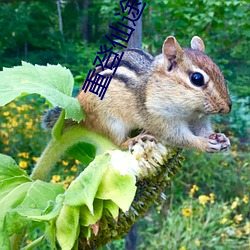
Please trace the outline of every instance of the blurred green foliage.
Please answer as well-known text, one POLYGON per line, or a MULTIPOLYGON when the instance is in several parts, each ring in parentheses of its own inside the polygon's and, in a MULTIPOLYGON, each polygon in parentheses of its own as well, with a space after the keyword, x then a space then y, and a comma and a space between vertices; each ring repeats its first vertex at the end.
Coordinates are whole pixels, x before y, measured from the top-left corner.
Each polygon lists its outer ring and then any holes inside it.
MULTIPOLYGON (((114 16, 120 9, 119 1, 104 0, 82 1, 84 0, 61 1, 61 8, 63 28, 63 34, 59 29, 59 18, 56 1, 17 1, 1 1, 0 10, 0 67, 17 65, 22 60, 37 64, 58 63, 68 66, 79 81, 84 79, 93 62, 100 45, 107 43, 103 36, 110 33, 109 25, 121 20, 119 16, 114 16), (85 20, 88 25, 86 30, 83 29, 85 20), (84 2, 88 2, 87 8, 83 8, 84 2)), ((143 48, 155 55, 161 52, 162 43, 167 36, 172 35, 176 36, 181 45, 188 46, 192 36, 198 35, 204 39, 207 53, 216 61, 223 70, 229 85, 232 94, 239 96, 249 96, 250 90, 249 58, 250 48, 250 24, 248 20, 250 9, 249 1, 223 1, 211 0, 193 1, 183 0, 179 1, 167 0, 148 0, 143 15, 143 48)))

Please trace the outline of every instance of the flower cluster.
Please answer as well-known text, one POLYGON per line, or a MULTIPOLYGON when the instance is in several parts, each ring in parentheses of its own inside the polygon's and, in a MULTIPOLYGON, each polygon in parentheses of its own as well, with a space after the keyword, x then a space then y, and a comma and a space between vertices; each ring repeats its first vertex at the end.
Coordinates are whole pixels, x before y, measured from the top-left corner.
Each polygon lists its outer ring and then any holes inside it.
MULTIPOLYGON (((250 223, 247 218, 243 214, 249 206, 249 197, 246 193, 241 200, 238 196, 230 203, 216 203, 215 194, 211 192, 208 196, 203 194, 199 195, 198 194, 199 187, 197 185, 193 185, 189 192, 189 197, 191 198, 184 202, 183 206, 181 210, 182 216, 186 217, 186 222, 187 232, 198 226, 196 224, 201 224, 203 228, 209 227, 209 224, 218 227, 219 237, 222 243, 236 237, 242 240, 250 236, 250 223)), ((194 238, 194 245, 198 247, 202 246, 202 238, 194 238)), ((183 246, 178 249, 187 249, 186 246, 183 246)))
POLYGON ((41 129, 40 124, 40 119, 42 114, 42 110, 38 108, 42 101, 38 101, 31 97, 27 97, 22 101, 23 97, 18 101, 12 102, 5 106, 0 108, 1 112, 0 135, 0 153, 11 155, 18 163, 21 168, 27 170, 29 173, 38 159, 38 155, 40 155, 42 150, 46 143, 47 137, 41 129), (27 99, 28 99, 29 104, 27 104, 27 99))

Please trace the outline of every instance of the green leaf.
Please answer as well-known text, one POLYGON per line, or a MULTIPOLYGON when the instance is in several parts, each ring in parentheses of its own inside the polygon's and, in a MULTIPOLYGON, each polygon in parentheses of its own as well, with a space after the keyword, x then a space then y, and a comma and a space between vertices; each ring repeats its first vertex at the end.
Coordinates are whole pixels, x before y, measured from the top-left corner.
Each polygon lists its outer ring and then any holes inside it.
POLYGON ((0 106, 5 105, 19 96, 29 94, 36 93, 46 98, 51 104, 55 106, 59 106, 65 110, 66 114, 66 118, 71 118, 79 122, 84 116, 81 105, 76 98, 71 97, 73 89, 74 80, 70 71, 64 67, 60 65, 49 65, 45 66, 33 65, 22 61, 22 66, 17 66, 13 68, 4 68, 2 72, 0 72, 0 106))
POLYGON ((90 238, 92 233, 92 229, 89 227, 85 227, 81 226, 80 229, 81 234, 85 237, 83 238, 89 239, 90 238))
POLYGON ((28 212, 29 209, 35 209, 41 212, 46 208, 48 201, 52 200, 56 200, 55 199, 58 194, 64 193, 64 189, 61 185, 50 183, 43 182, 39 180, 38 180, 34 182, 33 182, 28 191, 26 196, 23 201, 20 205, 20 208, 24 208, 28 212))
MULTIPOLYGON (((58 194, 64 192, 64 189, 59 185, 55 185, 51 183, 44 183, 40 181, 25 183, 17 187, 8 195, 0 201, 3 203, 2 209, 0 213, 0 222, 3 228, 8 234, 8 236, 12 235, 15 233, 20 232, 20 230, 32 220, 38 220, 35 216, 39 217, 46 208, 49 201, 54 200, 58 194)), ((50 217, 47 215, 47 220, 51 219, 55 219, 60 212, 61 206, 57 205, 59 206, 50 213, 50 217)))
POLYGON ((11 209, 7 211, 6 211, 4 219, 3 228, 3 230, 6 234, 7 239, 10 236, 14 234, 22 234, 23 232, 23 228, 24 228, 32 222, 28 219, 28 218, 20 216, 20 215, 15 209, 11 209))
POLYGON ((41 216, 44 211, 50 212, 52 209, 51 216, 52 213, 58 215, 62 205, 61 205, 63 200, 55 198, 61 193, 64 193, 63 186, 50 183, 46 183, 39 180, 32 182, 25 172, 20 169, 11 157, 3 155, 0 155, 1 162, 0 167, 0 202, 1 206, 0 215, 0 236, 5 239, 1 243, 3 249, 9 245, 9 237, 15 233, 21 233, 23 228, 29 224, 31 219, 26 216, 41 216), (55 199, 58 203, 58 207, 50 205, 55 199))
POLYGON ((104 155, 97 156, 94 161, 90 163, 90 164, 71 184, 68 189, 65 193, 65 197, 64 204, 72 206, 78 206, 87 205, 87 206, 93 215, 93 203, 96 193, 105 173, 110 165, 110 154, 102 154, 104 155))
POLYGON ((2 219, 3 220, 6 211, 12 208, 16 208, 17 206, 21 204, 25 197, 28 191, 32 184, 32 182, 27 182, 29 183, 24 183, 20 185, 15 188, 9 193, 4 197, 1 199, 0 204, 1 202, 0 219, 0 223, 2 219))
POLYGON ((64 205, 61 210, 59 216, 56 221, 56 237, 62 249, 67 250, 71 250, 73 247, 78 236, 79 232, 79 220, 80 208, 78 207, 74 207, 66 205, 64 205))
POLYGON ((46 239, 50 242, 51 248, 52 249, 57 249, 55 248, 56 242, 56 230, 55 221, 51 221, 46 227, 45 234, 46 239))
POLYGON ((28 178, 27 174, 21 169, 11 157, 3 154, 0 154, 0 181, 3 180, 14 177, 21 176, 25 176, 28 178))
POLYGON ((52 130, 52 134, 54 138, 59 139, 61 138, 63 128, 65 119, 65 111, 66 110, 62 109, 61 113, 52 130))
POLYGON ((13 177, 0 181, 0 202, 2 198, 3 198, 14 189, 18 186, 22 184, 23 183, 27 182, 31 182, 31 181, 28 177, 24 176, 16 176, 18 177, 13 177))
POLYGON ((124 212, 128 211, 131 204, 134 198, 136 190, 136 180, 134 176, 129 174, 123 175, 121 175, 118 171, 111 167, 110 166, 105 174, 99 187, 98 191, 96 195, 96 198, 102 199, 111 200, 121 208, 124 212))
POLYGON ((83 226, 87 226, 95 224, 102 216, 103 212, 103 200, 95 199, 93 205, 94 210, 94 214, 92 214, 86 205, 80 207, 80 225, 83 226))
MULTIPOLYGON (((27 216, 31 219, 39 221, 44 221, 48 222, 54 220, 59 214, 63 205, 64 204, 59 203, 55 203, 54 205, 53 203, 53 207, 52 210, 48 212, 46 208, 42 215, 27 215, 26 213, 26 216, 27 216)), ((24 214, 20 211, 19 210, 20 214, 25 215, 25 214, 24 214)), ((48 205, 51 206, 51 204, 48 205)))
POLYGON ((1 202, 0 219, 0 249, 8 249, 9 244, 10 244, 9 240, 9 236, 13 233, 13 229, 12 226, 14 226, 16 232, 19 232, 20 228, 22 228, 26 222, 21 218, 17 219, 16 216, 7 216, 11 209, 16 207, 21 203, 25 196, 32 182, 27 182, 29 183, 24 183, 14 189, 8 194, 3 198, 1 199, 0 204, 1 202))
POLYGON ((95 157, 96 152, 96 148, 91 144, 83 142, 78 142, 80 143, 75 144, 69 148, 68 149, 66 152, 66 154, 78 160, 86 165, 87 165, 91 162, 92 162, 95 157))
POLYGON ((11 249, 10 245, 10 241, 8 236, 9 235, 5 233, 1 227, 1 224, 0 226, 0 249, 3 250, 9 250, 11 249))
POLYGON ((104 200, 104 202, 103 207, 107 209, 110 213, 114 219, 118 218, 119 212, 119 208, 113 201, 109 200, 104 200))

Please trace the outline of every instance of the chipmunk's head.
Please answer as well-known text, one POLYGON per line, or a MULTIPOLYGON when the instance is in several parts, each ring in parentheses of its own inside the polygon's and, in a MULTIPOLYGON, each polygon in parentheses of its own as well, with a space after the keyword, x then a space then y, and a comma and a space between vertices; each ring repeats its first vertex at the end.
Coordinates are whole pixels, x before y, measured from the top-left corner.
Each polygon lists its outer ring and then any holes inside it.
POLYGON ((192 106, 193 110, 199 112, 206 114, 224 113, 225 114, 230 112, 232 106, 227 87, 224 77, 217 65, 204 53, 205 47, 201 38, 196 36, 191 39, 191 48, 181 48, 175 37, 171 36, 164 41, 162 50, 161 61, 162 66, 161 71, 168 79, 172 79, 171 85, 171 89, 175 89, 175 84, 178 85, 175 91, 176 91, 179 99, 181 92, 183 96, 182 102, 186 105, 192 106))

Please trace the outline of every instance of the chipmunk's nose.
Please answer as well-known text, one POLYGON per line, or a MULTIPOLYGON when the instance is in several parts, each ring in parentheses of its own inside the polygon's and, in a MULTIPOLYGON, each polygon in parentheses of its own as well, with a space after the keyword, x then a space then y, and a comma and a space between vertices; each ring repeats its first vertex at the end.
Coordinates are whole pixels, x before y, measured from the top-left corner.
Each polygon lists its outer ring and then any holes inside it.
POLYGON ((219 110, 219 113, 226 114, 230 113, 230 112, 232 108, 232 103, 230 100, 223 108, 219 110))

